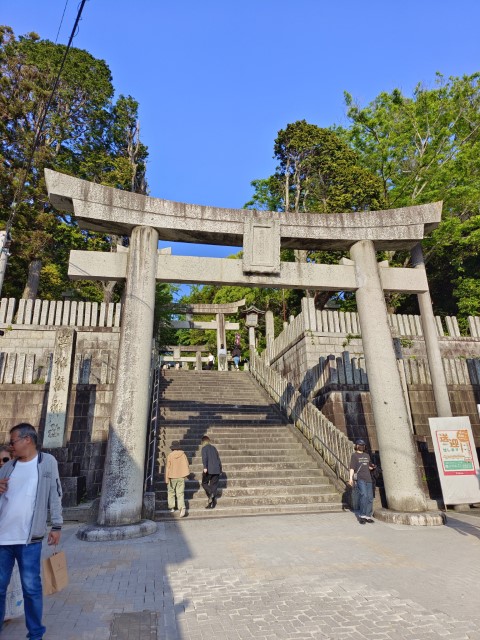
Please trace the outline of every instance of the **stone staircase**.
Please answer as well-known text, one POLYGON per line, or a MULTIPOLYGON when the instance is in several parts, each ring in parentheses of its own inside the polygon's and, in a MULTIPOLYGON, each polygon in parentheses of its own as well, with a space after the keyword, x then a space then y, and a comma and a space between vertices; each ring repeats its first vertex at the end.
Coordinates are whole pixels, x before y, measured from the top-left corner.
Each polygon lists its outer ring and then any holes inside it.
POLYGON ((155 484, 157 520, 175 517, 167 511, 167 493, 163 475, 165 462, 172 440, 179 440, 190 462, 191 477, 186 481, 185 495, 188 517, 210 517, 286 513, 299 513, 343 510, 341 497, 320 466, 306 450, 294 428, 287 423, 269 397, 247 372, 235 372, 164 370, 161 381, 159 458, 155 484), (207 434, 218 450, 222 461, 223 473, 220 479, 218 504, 214 510, 206 509, 207 500, 200 483, 202 473, 201 438, 207 434))

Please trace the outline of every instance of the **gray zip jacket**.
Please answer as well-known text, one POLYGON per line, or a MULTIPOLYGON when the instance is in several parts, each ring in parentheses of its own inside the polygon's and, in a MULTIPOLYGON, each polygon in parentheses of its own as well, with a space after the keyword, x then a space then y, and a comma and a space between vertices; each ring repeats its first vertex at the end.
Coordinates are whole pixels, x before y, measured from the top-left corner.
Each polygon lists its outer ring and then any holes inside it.
MULTIPOLYGON (((47 528, 47 510, 50 509, 50 517, 52 524, 52 530, 61 530, 63 522, 61 498, 62 500, 62 492, 58 469, 57 461, 52 455, 39 451, 37 460, 38 482, 33 516, 29 536, 26 544, 39 541, 45 536, 47 528)), ((4 464, 0 471, 0 479, 9 478, 18 461, 14 460, 4 464)), ((5 494, 0 494, 0 506, 4 498, 5 494)))

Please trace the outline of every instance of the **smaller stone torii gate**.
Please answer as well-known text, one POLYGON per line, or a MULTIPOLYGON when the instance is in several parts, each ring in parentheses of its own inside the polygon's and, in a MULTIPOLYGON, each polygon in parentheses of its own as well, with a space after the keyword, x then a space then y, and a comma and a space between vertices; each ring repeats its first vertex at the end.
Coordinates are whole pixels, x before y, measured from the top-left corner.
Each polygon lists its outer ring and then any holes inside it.
POLYGON ((168 201, 118 190, 46 170, 45 174, 50 201, 57 208, 74 214, 81 228, 130 236, 129 253, 102 253, 71 251, 69 274, 74 279, 126 280, 125 299, 115 388, 98 520, 99 532, 86 539, 109 539, 148 533, 151 529, 141 522, 148 399, 148 384, 154 305, 155 281, 327 290, 355 291, 360 322, 388 506, 395 511, 420 514, 427 509, 416 463, 416 452, 396 360, 383 291, 405 292, 418 295, 438 417, 451 415, 420 241, 440 222, 442 202, 385 211, 321 215, 315 214, 290 214, 224 209, 168 201), (158 239, 243 247, 243 259, 188 258, 159 254, 158 239), (280 262, 280 247, 307 250, 330 249, 349 250, 351 259, 336 265, 280 262), (376 250, 411 250, 415 268, 392 268, 376 261, 376 250))
POLYGON ((235 302, 220 304, 197 303, 186 305, 172 305, 172 312, 186 315, 186 321, 171 321, 171 328, 177 329, 216 330, 217 340, 217 353, 222 344, 226 346, 226 330, 234 330, 238 331, 240 327, 239 323, 225 322, 225 316, 237 314, 240 307, 245 306, 245 298, 235 302), (210 322, 206 321, 193 321, 193 315, 211 315, 215 315, 216 319, 210 322))

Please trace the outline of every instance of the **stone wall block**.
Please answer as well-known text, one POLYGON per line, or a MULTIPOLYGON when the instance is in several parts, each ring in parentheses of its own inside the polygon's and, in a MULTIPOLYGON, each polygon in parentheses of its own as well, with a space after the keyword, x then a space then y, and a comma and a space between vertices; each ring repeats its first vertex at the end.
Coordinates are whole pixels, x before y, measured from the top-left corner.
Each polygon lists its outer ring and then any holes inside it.
POLYGON ((34 302, 32 299, 28 299, 27 301, 26 299, 25 309, 24 320, 24 324, 28 325, 32 324, 33 308, 34 302))
POLYGON ((70 324, 70 313, 71 301, 67 300, 65 300, 63 304, 62 325, 65 326, 69 326, 70 324))
POLYGON ((344 314, 345 320, 345 325, 346 333, 351 335, 355 332, 353 332, 352 323, 352 316, 351 312, 347 312, 344 314))
POLYGON ((64 507, 73 507, 78 505, 85 496, 87 492, 85 476, 78 476, 76 477, 61 478, 62 489, 63 493, 62 503, 64 507))
POLYGON ((49 326, 53 326, 55 324, 56 308, 56 302, 52 301, 47 308, 48 308, 47 323, 49 326))
POLYGON ((23 325, 24 324, 26 300, 21 298, 18 302, 18 307, 15 319, 15 324, 19 325, 23 325))
POLYGON ((9 298, 8 301, 6 316, 5 320, 5 324, 9 325, 13 323, 13 320, 16 308, 16 300, 13 298, 9 298))
POLYGON ((114 303, 110 303, 107 305, 107 309, 106 326, 109 327, 113 327, 114 311, 115 306, 114 303))
POLYGON ((77 314, 78 302, 76 301, 71 301, 70 304, 70 311, 69 316, 68 325, 73 327, 77 325, 77 314))
POLYGON ((92 303, 90 302, 85 302, 84 315, 84 326, 89 327, 91 326, 92 316, 92 303))
POLYGON ((47 325, 48 314, 49 302, 48 300, 41 300, 40 312, 38 322, 38 324, 43 326, 47 325))
POLYGON ((3 380, 4 384, 12 384, 14 380, 14 376, 16 360, 16 354, 14 353, 7 354, 7 358, 3 380))
POLYGON ((90 326, 94 327, 99 326, 99 309, 97 301, 92 303, 91 311, 91 315, 90 326))
POLYGON ((440 316, 435 316, 435 320, 437 329, 437 332, 438 336, 443 336, 445 335, 443 327, 442 320, 440 316))
POLYGON ((8 303, 8 299, 4 298, 3 297, 0 301, 0 324, 1 324, 5 323, 6 319, 7 307, 8 303))
MULTIPOLYGON (((62 324, 64 312, 63 309, 65 303, 57 300, 55 310, 55 316, 54 325, 57 326, 61 326, 62 324)), ((63 324, 67 324, 65 321, 63 324)))
POLYGON ((117 303, 116 302, 115 307, 113 326, 118 327, 120 327, 121 321, 121 317, 122 305, 121 303, 117 303))
POLYGON ((77 326, 84 326, 86 325, 85 318, 85 302, 81 301, 79 303, 78 301, 77 314, 77 320, 76 322, 77 326))
POLYGON ((34 301, 34 305, 32 315, 31 323, 34 325, 38 325, 40 321, 40 314, 41 310, 42 302, 39 298, 34 301))
POLYGON ((106 303, 100 303, 100 307, 99 316, 98 326, 102 327, 106 326, 105 324, 107 307, 106 303))
POLYGON ((58 463, 67 463, 71 461, 71 453, 68 447, 49 448, 48 446, 43 446, 43 450, 48 453, 54 456, 58 463))
POLYGON ((347 385, 353 385, 354 383, 353 377, 352 364, 350 360, 350 355, 348 351, 343 351, 342 355, 343 361, 343 366, 345 373, 345 379, 347 385))
POLYGON ((23 384, 24 373, 26 358, 26 353, 18 353, 17 356, 16 361, 14 378, 13 382, 16 384, 23 384))

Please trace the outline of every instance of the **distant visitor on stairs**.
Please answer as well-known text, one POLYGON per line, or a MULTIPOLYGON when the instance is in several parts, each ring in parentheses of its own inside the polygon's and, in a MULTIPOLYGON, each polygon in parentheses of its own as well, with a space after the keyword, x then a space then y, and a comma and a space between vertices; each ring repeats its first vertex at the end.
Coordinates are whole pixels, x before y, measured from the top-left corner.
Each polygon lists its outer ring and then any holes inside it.
POLYGON ((217 491, 220 474, 222 473, 222 464, 217 449, 212 445, 208 436, 204 436, 201 441, 202 447, 202 460, 203 464, 202 485, 207 495, 208 499, 207 509, 211 509, 215 508, 217 501, 217 491))
POLYGON ((188 460, 178 441, 173 441, 170 447, 171 451, 167 458, 165 474, 165 479, 167 486, 167 490, 168 508, 172 514, 176 511, 175 506, 180 512, 180 517, 184 517, 186 513, 184 496, 185 484, 185 479, 190 473, 188 460))
POLYGON ((235 347, 232 352, 232 358, 234 362, 235 368, 236 372, 237 370, 238 372, 240 363, 241 355, 241 351, 239 346, 235 346, 235 347))
POLYGON ((219 371, 226 371, 227 369, 227 351, 223 343, 222 342, 218 351, 219 371))

